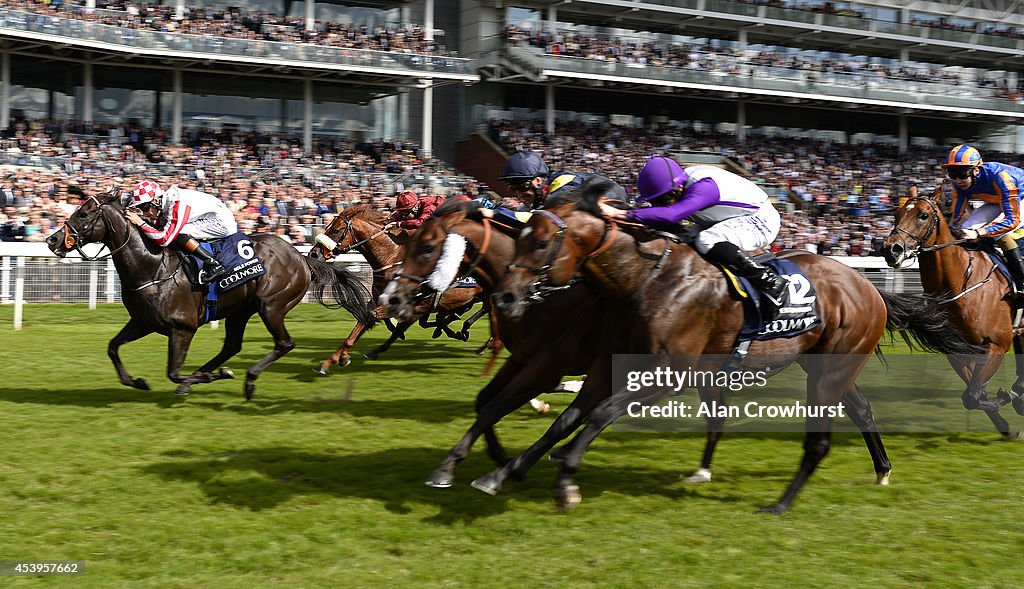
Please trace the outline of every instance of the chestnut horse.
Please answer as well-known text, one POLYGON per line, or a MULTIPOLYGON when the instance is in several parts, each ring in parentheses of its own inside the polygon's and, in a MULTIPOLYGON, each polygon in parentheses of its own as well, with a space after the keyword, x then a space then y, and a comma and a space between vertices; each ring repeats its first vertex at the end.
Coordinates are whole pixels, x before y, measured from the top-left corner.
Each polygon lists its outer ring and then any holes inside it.
POLYGON ((226 319, 225 339, 221 352, 190 375, 180 374, 189 346, 205 315, 206 289, 194 287, 186 276, 181 257, 175 251, 157 246, 127 222, 120 197, 112 193, 104 200, 89 196, 46 241, 51 251, 61 258, 74 249, 87 261, 102 258, 86 256, 81 247, 97 241, 105 245, 121 280, 122 300, 130 315, 129 321, 109 343, 108 352, 122 384, 143 390, 151 388, 145 379, 131 377, 122 364, 118 351, 120 346, 155 332, 169 337, 167 376, 178 385, 176 393, 187 394, 193 384, 234 377, 228 369, 212 372, 241 350, 244 332, 250 318, 257 312, 274 339, 274 349, 247 370, 244 391, 246 399, 251 399, 255 391, 255 381, 266 367, 293 349, 295 345, 284 324, 284 317, 305 295, 311 286, 318 301, 325 304, 324 290, 331 286, 335 300, 359 318, 366 318, 366 291, 358 277, 340 268, 302 256, 295 248, 276 236, 268 234, 248 236, 253 248, 263 262, 266 273, 222 294, 219 299, 215 319, 226 319))
MULTIPOLYGON (((602 182, 584 186, 578 193, 549 202, 546 209, 534 215, 518 239, 516 261, 495 296, 500 311, 514 317, 523 315, 530 300, 548 289, 569 283, 578 270, 597 290, 620 306, 632 306, 642 318, 642 327, 622 334, 618 352, 644 354, 669 354, 687 366, 722 370, 733 348, 744 317, 742 303, 731 294, 720 269, 706 261, 690 245, 674 243, 602 218, 597 203, 606 186, 602 182)), ((885 329, 910 329, 921 342, 953 354, 974 351, 920 296, 921 306, 881 293, 857 271, 831 259, 806 252, 789 252, 784 257, 798 265, 817 290, 814 306, 821 323, 796 337, 753 342, 748 359, 772 357, 772 373, 795 361, 807 374, 807 407, 835 407, 842 400, 852 420, 861 431, 869 449, 879 484, 887 484, 891 468, 869 404, 854 381, 877 348, 885 329)), ((572 480, 590 443, 633 403, 652 404, 666 397, 671 391, 640 388, 635 393, 626 388, 618 390, 591 412, 586 427, 568 444, 555 487, 556 500, 560 508, 573 507, 582 497, 572 480)), ((831 412, 819 410, 807 413, 803 459, 798 472, 779 501, 761 511, 778 514, 785 512, 830 448, 831 412)))
POLYGON ((912 188, 911 197, 896 210, 894 227, 883 243, 882 253, 889 267, 898 268, 917 257, 919 263, 921 280, 924 291, 948 302, 950 321, 971 341, 984 347, 984 354, 949 358, 953 369, 966 385, 962 400, 965 408, 983 410, 1005 439, 1016 439, 1020 433, 1011 432, 1008 422, 999 414, 1000 408, 1012 399, 1018 413, 1024 412, 1024 403, 1020 396, 1024 391, 1024 347, 1021 336, 1014 333, 1013 314, 1016 308, 1007 297, 1009 284, 984 251, 972 251, 958 245, 963 242, 954 239, 940 205, 944 182, 930 196, 920 198, 912 188), (1012 344, 1015 353, 1017 377, 1011 388, 1013 396, 1000 389, 995 399, 988 398, 985 389, 997 371, 1012 344))
MULTIPOLYGON (((494 433, 493 425, 539 393, 552 390, 563 376, 598 373, 605 369, 605 356, 599 353, 608 327, 622 329, 615 318, 607 317, 608 309, 603 299, 587 285, 578 284, 552 295, 546 305, 530 310, 521 321, 510 321, 499 314, 497 320, 503 342, 511 354, 489 383, 478 393, 475 404, 477 419, 425 482, 428 486, 446 488, 452 485, 455 467, 463 460, 478 437, 483 434, 488 445, 488 455, 501 466, 509 462, 494 433)), ((447 276, 439 281, 446 282, 453 276, 472 275, 488 297, 504 276, 514 255, 517 230, 483 217, 477 203, 451 200, 441 205, 414 235, 408 246, 401 270, 389 284, 380 298, 388 313, 396 317, 411 316, 420 300, 433 295, 436 275, 447 276), (455 257, 441 253, 454 242, 465 252, 455 257)), ((576 399, 558 418, 545 435, 549 449, 569 432, 573 431, 602 397, 592 388, 593 378, 588 376, 576 399)), ((519 461, 510 476, 524 476, 530 465, 519 461)))
MULTIPOLYGON (((373 270, 372 296, 375 300, 401 264, 408 236, 403 232, 395 235, 385 228, 387 220, 383 214, 363 204, 346 209, 338 214, 326 228, 324 233, 309 252, 309 258, 328 260, 337 254, 355 250, 361 253, 373 270)), ((368 359, 375 359, 389 348, 419 317, 422 328, 435 327, 434 338, 443 332, 450 337, 464 341, 468 340, 470 326, 490 309, 490 301, 483 301, 483 308, 464 323, 462 329, 457 333, 448 328, 448 324, 470 309, 479 299, 480 287, 453 288, 443 293, 438 300, 423 300, 417 307, 414 316, 404 320, 392 330, 392 334, 385 343, 365 355, 368 359), (432 310, 437 312, 435 323, 429 323, 427 319, 432 310)), ((326 375, 331 365, 347 366, 351 361, 350 352, 362 334, 373 326, 377 320, 390 318, 383 308, 378 306, 372 310, 370 322, 358 322, 340 347, 314 371, 326 375)), ((501 348, 492 328, 492 337, 477 351, 478 355, 487 349, 492 349, 492 357, 484 373, 489 371, 501 348)))

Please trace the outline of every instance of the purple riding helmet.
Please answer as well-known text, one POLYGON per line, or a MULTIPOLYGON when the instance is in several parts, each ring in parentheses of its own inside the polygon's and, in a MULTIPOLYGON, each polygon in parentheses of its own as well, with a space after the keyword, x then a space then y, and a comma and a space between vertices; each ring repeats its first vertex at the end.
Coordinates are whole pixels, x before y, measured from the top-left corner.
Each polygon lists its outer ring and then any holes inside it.
POLYGON ((681 166, 671 158, 656 156, 651 158, 639 173, 637 181, 637 186, 640 196, 636 198, 636 202, 646 202, 654 199, 684 185, 688 181, 688 176, 681 166))

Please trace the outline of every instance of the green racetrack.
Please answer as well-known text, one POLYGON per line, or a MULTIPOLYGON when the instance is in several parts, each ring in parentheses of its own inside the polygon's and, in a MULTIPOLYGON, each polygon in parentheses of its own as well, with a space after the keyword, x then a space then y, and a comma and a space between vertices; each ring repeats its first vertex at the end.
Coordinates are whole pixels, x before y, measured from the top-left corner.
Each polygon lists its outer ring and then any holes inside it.
MULTIPOLYGON (((972 433, 886 434, 884 438, 894 467, 891 487, 876 487, 869 457, 859 434, 836 433, 832 450, 787 515, 756 515, 754 510, 778 499, 796 469, 802 450, 799 434, 744 433, 725 437, 717 452, 713 482, 692 488, 678 480, 696 467, 704 443, 702 434, 612 430, 597 439, 577 478, 584 502, 568 515, 555 513, 550 495, 556 465, 542 461, 525 482, 509 482, 496 498, 471 489, 468 482, 492 468, 480 443, 459 469, 453 489, 428 489, 422 482, 469 426, 485 360, 470 353, 487 335, 482 321, 469 343, 434 339, 418 328, 374 363, 357 356, 352 365, 323 378, 310 371, 347 336, 353 320, 341 312, 306 303, 294 309, 287 321, 298 347, 262 374, 254 401, 243 402, 241 379, 196 386, 191 397, 176 397, 165 373, 166 339, 155 334, 121 349, 129 372, 148 379, 154 390, 143 392, 121 386, 106 355, 106 344, 128 318, 121 305, 28 305, 22 331, 12 331, 13 306, 1 305, 0 409, 4 425, 0 461, 0 559, 84 561, 85 574, 68 578, 0 578, 0 586, 151 587, 1019 587, 1023 586, 1021 509, 1024 442, 1001 443, 980 412, 971 416, 972 433)), ((521 451, 554 419, 523 408, 499 424, 499 435, 510 451, 521 451)), ((239 376, 271 347, 269 335, 254 318, 241 355, 229 364, 239 376)), ((202 329, 195 342, 186 368, 195 368, 218 350, 223 330, 202 329)), ((964 421, 957 389, 935 411, 964 421)), ((365 352, 387 336, 382 325, 361 341, 356 351, 365 352)), ((863 390, 874 400, 884 395, 885 380, 868 379, 863 390)), ((546 395, 557 413, 569 403, 568 394, 546 395)), ((890 370, 900 373, 900 349, 889 349, 890 370)), ((1024 421, 1007 406, 1002 412, 1017 430, 1024 421)), ((1000 382, 1009 386, 1012 361, 1005 363, 1000 382)))

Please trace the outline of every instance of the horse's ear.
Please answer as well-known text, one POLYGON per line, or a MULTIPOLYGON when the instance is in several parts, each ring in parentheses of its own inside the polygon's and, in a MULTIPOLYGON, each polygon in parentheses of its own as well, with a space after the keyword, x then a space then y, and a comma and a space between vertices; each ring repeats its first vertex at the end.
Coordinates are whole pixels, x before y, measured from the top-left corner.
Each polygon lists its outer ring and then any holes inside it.
POLYGON ((943 180, 938 186, 930 197, 930 200, 937 202, 941 200, 945 186, 946 186, 947 180, 943 180))

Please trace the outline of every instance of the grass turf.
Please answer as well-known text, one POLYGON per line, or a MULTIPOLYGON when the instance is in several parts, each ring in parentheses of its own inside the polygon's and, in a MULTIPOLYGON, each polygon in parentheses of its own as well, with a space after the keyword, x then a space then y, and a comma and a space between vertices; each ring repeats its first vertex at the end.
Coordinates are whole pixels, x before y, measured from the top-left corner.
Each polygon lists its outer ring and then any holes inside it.
MULTIPOLYGON (((454 489, 432 490, 421 483, 469 426, 484 360, 471 354, 485 333, 478 328, 472 342, 433 341, 420 329, 375 363, 360 359, 321 378, 310 370, 346 336, 352 319, 315 305, 300 305, 288 318, 299 347, 263 374, 252 403, 242 401, 242 379, 196 386, 191 396, 179 399, 165 376, 166 338, 151 336, 121 349, 130 373, 149 379, 153 392, 122 388, 105 354, 106 343, 127 320, 122 306, 33 305, 26 308, 24 330, 11 331, 11 306, 0 307, 3 355, 0 403, 5 432, 0 458, 0 559, 75 559, 85 561, 86 574, 71 578, 0 578, 4 587, 59 583, 79 587, 445 587, 472 586, 587 587, 1020 587, 1024 577, 1015 557, 1024 535, 1015 520, 1024 444, 999 442, 994 432, 885 435, 894 468, 891 488, 874 487, 871 464, 859 434, 837 434, 830 453, 787 516, 754 515, 754 509, 777 500, 795 471, 801 452, 800 435, 752 433, 726 437, 718 449, 714 482, 691 488, 678 480, 696 466, 704 442, 701 434, 611 430, 597 440, 577 478, 585 500, 570 514, 555 514, 549 492, 556 466, 543 461, 523 483, 508 482, 499 497, 488 497, 468 487, 470 479, 493 468, 479 446, 460 467, 454 489)), ((498 431, 510 452, 526 448, 551 422, 526 408, 504 419, 498 431)), ((239 374, 270 348, 269 336, 256 319, 250 326, 243 353, 228 364, 239 374)), ((202 329, 186 366, 192 369, 218 349, 223 332, 202 329)), ((357 349, 367 351, 386 336, 383 326, 365 337, 357 349)), ((548 395, 556 411, 568 404, 568 395, 548 395)), ((884 395, 881 384, 864 387, 872 399, 884 395)), ((1018 429, 1022 420, 1006 408, 1003 412, 1018 429)))

